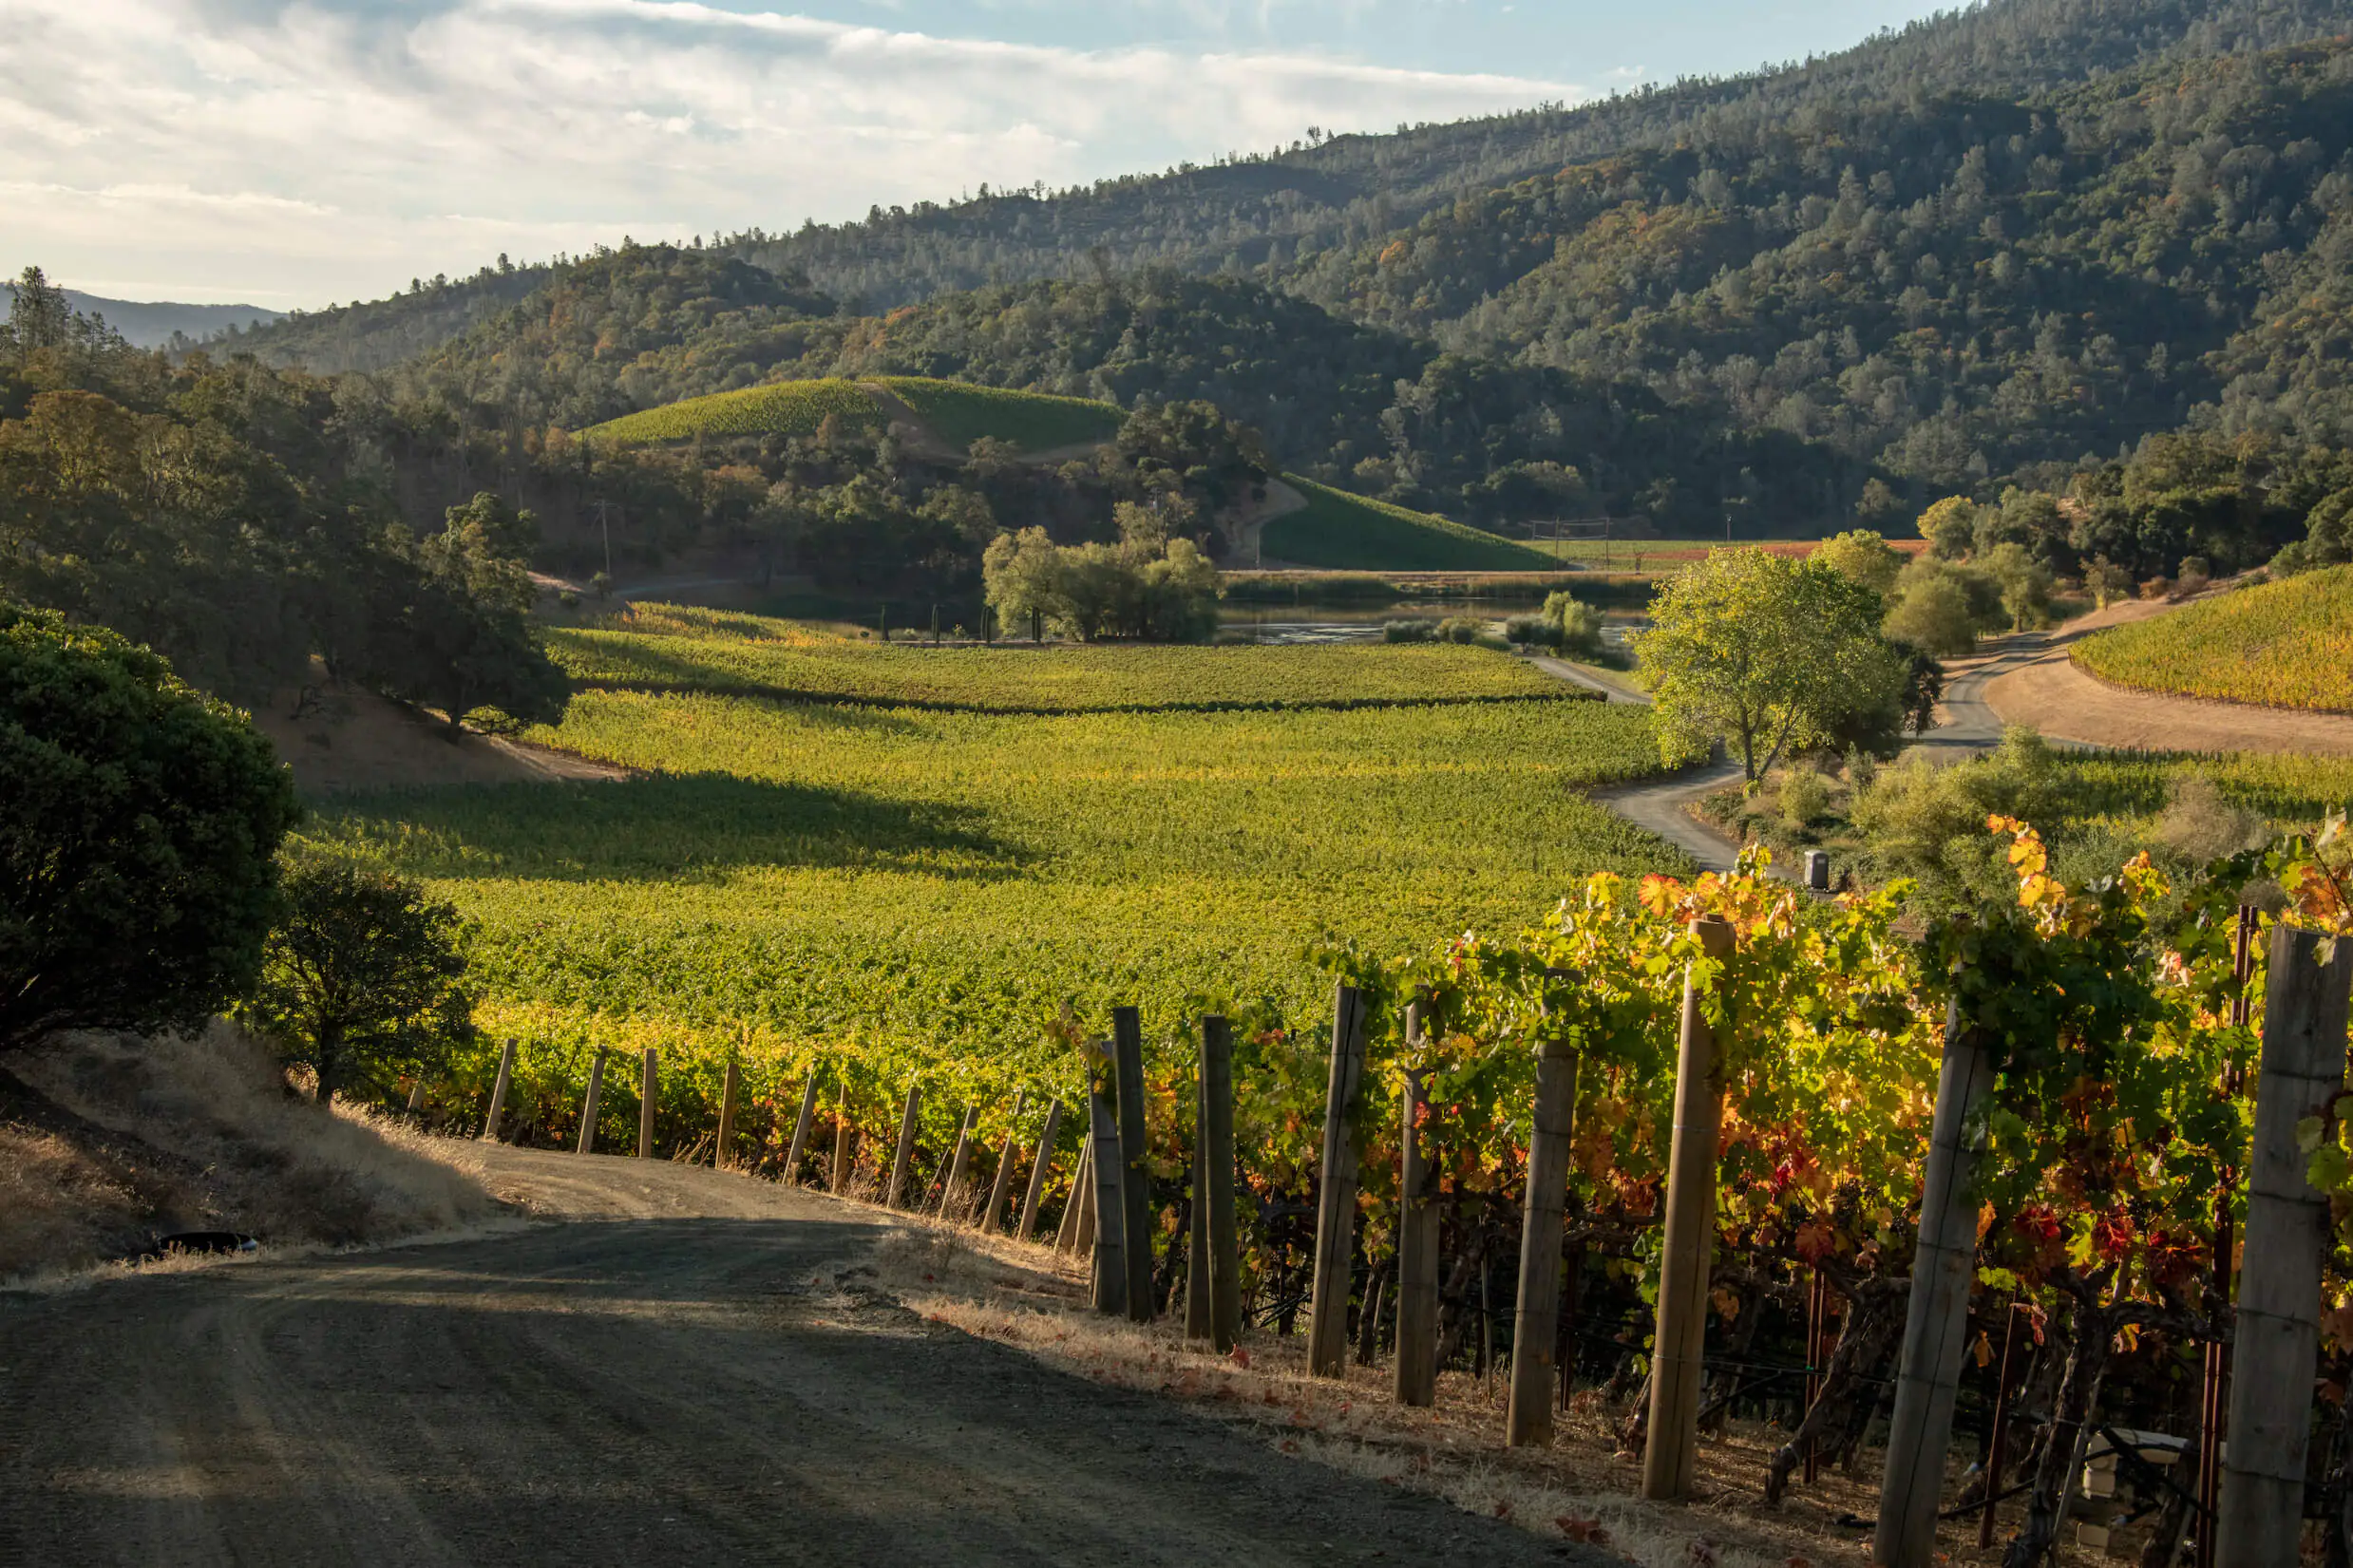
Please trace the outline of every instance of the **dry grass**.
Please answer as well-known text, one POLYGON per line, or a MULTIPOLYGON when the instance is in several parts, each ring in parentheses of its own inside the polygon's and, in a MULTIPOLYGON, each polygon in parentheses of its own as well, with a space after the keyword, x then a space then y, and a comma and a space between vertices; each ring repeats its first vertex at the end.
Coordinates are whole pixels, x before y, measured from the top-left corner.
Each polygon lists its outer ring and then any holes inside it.
POLYGON ((296 1094, 265 1048, 224 1024, 195 1039, 79 1034, 8 1064, 48 1105, 19 1105, 13 1121, 0 1121, 0 1279, 87 1268, 139 1247, 156 1234, 197 1229, 235 1230, 256 1236, 274 1246, 370 1244, 485 1221, 502 1213, 465 1145, 434 1139, 361 1108, 338 1106, 331 1115, 296 1094))
POLYGON ((20 1126, 0 1124, 0 1278, 53 1264, 95 1261, 112 1238, 137 1223, 145 1212, 138 1195, 114 1173, 57 1134, 20 1126))
MULTIPOLYGON (((1699 1498, 1687 1504, 1655 1504, 1638 1500, 1639 1464, 1617 1446, 1614 1430, 1628 1410, 1580 1392, 1547 1449, 1502 1447, 1506 1388, 1500 1371, 1490 1386, 1459 1371, 1441 1375, 1434 1409, 1407 1409, 1392 1398, 1390 1367, 1349 1367, 1345 1381, 1308 1378, 1304 1337, 1250 1330, 1232 1358, 1185 1345, 1180 1319, 1140 1326, 1089 1312, 1079 1265, 1053 1250, 913 1219, 879 1250, 879 1282, 924 1316, 1016 1349, 1077 1376, 1183 1400, 1201 1412, 1258 1427, 1280 1451, 1442 1498, 1468 1511, 1503 1518, 1542 1537, 1602 1542, 1647 1568, 1794 1568, 1867 1562, 1879 1481, 1875 1449, 1850 1476, 1830 1468, 1812 1487, 1796 1480, 1778 1509, 1759 1502, 1767 1464, 1783 1433, 1747 1421, 1701 1443, 1699 1498)), ((1978 1552, 1972 1527, 1948 1522, 1940 1528, 1940 1561, 1997 1563, 2000 1550, 1978 1552)), ((2065 1544, 2058 1556, 2063 1565, 2090 1565, 2096 1557, 2065 1544)), ((2014 1526, 2020 1504, 2011 1504, 2003 1522, 2014 1526)))

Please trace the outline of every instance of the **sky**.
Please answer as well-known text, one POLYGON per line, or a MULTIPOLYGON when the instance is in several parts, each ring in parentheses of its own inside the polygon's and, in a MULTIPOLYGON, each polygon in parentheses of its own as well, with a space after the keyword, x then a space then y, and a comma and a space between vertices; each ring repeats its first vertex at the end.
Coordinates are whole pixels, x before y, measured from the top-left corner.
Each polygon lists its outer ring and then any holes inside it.
POLYGON ((103 296, 309 308, 389 293, 417 276, 467 274, 504 252, 520 262, 595 245, 857 218, 871 205, 955 199, 983 184, 1071 183, 1288 143, 1314 125, 1340 133, 1473 116, 1830 51, 1935 9, 1913 0, 0 0, 0 270, 41 264, 55 281, 103 296))

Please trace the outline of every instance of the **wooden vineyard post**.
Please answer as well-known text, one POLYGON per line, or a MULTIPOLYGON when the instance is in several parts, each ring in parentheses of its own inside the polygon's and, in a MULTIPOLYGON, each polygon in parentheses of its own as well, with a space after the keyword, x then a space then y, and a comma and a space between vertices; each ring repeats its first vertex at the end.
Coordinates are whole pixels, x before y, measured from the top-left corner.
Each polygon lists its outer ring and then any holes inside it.
POLYGON ((593 1153, 604 1067, 607 1055, 606 1049, 599 1048, 593 1060, 585 1097, 581 1128, 577 1152, 583 1155, 593 1153))
POLYGON ((1091 1245, 1093 1133, 1091 1121, 1091 1099, 1088 1103, 1089 1124, 1081 1129, 1079 1152, 1070 1192, 1054 1244, 1057 1251, 1065 1253, 1085 1253, 1091 1245))
POLYGON ((1061 1108, 1058 1099, 1050 1099, 1042 1131, 1037 1146, 1015 1233, 1016 1240, 1029 1241, 1034 1234, 1038 1211, 1049 1171, 1061 1108))
POLYGON ((1394 1258, 1387 1263, 1370 1266, 1364 1302, 1359 1312, 1355 1360, 1357 1366, 1370 1368, 1376 1364, 1378 1345, 1378 1325, 1383 1306, 1383 1294, 1387 1280, 1394 1268, 1394 1258))
POLYGON ((1547 1040, 1538 1062, 1533 1127, 1528 1152, 1521 1257, 1515 1311, 1506 1445, 1548 1445, 1553 1436, 1554 1355, 1560 1310, 1564 1215, 1573 1134, 1580 1059, 1566 1039, 1547 1040))
POLYGON ((911 1086, 906 1095, 885 1197, 885 1207, 892 1209, 901 1208, 905 1180, 913 1152, 920 1105, 920 1086, 911 1086))
MULTIPOLYGON (((1439 1241, 1435 1184, 1436 1167, 1426 1124, 1427 1081, 1422 1070, 1409 1070, 1402 1109, 1400 1194, 1397 1254, 1397 1315, 1394 1394, 1401 1406, 1425 1408, 1433 1406, 1436 1371, 1439 1241)), ((1406 1009, 1406 1035, 1409 1053, 1423 1044, 1422 1008, 1414 1003, 1406 1009)))
POLYGON ((1081 1218, 1081 1230, 1086 1230, 1088 1216, 1092 1216, 1092 1261, 1091 1304, 1100 1313, 1116 1315, 1126 1309, 1127 1274, 1122 1253, 1124 1211, 1121 1190, 1120 1136, 1115 1113, 1112 1085, 1098 1079, 1091 1088, 1090 1103, 1091 1127, 1090 1208, 1081 1218))
MULTIPOLYGON (((2227 1421, 2230 1347, 2219 1337, 2205 1344, 2202 1361, 2201 1413, 2195 1485, 2194 1568, 2214 1568, 2214 1525, 2219 1498, 2222 1444, 2227 1421)), ((2235 1238, 2232 1200, 2238 1171, 2224 1169, 2214 1200, 2212 1289, 2214 1298, 2228 1309, 2233 1298, 2235 1238)), ((2254 942, 2261 913, 2254 905, 2241 905, 2234 934, 2234 992, 2230 1015, 2232 1025, 2245 1026, 2251 1021, 2254 942)), ((2218 1087, 2227 1101, 2244 1092, 2243 1071, 2229 1067, 2218 1087)))
POLYGON ((653 1048, 645 1048, 641 1059, 640 1117, 638 1154, 639 1159, 652 1159, 654 1149, 658 1062, 657 1051, 653 1048))
MULTIPOLYGON (((2018 1371, 2016 1361, 2021 1347, 2021 1321, 2031 1313, 2024 1303, 2013 1302, 2008 1314, 1995 1396, 1985 1471, 1986 1477, 1985 1498, 1977 1536, 1979 1548, 1991 1548, 1997 1522, 2002 1479, 2006 1462, 2008 1401, 2018 1371)), ((1813 1466, 1814 1455, 1811 1447, 1808 1456, 1809 1470, 1813 1466)))
POLYGON ((1116 1102, 1119 1141, 1118 1190, 1121 1196, 1121 1251, 1126 1272, 1125 1304, 1129 1320, 1148 1324, 1155 1315, 1146 1124, 1140 1014, 1132 1006, 1112 1009, 1116 1102))
POLYGON ((969 1152, 972 1132, 977 1117, 977 1107, 968 1107, 962 1117, 957 1141, 942 1181, 937 1215, 943 1219, 947 1217, 953 1195, 961 1181, 969 1152))
MULTIPOLYGON (((1698 1412, 1704 1378, 1702 1353, 1716 1218, 1715 1183, 1721 1114, 1717 1047, 1694 974, 1687 974, 1682 1006, 1650 1399, 1641 1494, 1648 1501, 1673 1501, 1688 1494, 1696 1468, 1698 1412)), ((1720 916, 1702 916, 1692 923, 1705 958, 1721 959, 1733 951, 1734 929, 1720 916)))
POLYGON ((511 1078, 517 1048, 517 1041, 510 1037, 504 1042, 482 1136, 483 1141, 498 1141, 505 1100, 511 1078))
POLYGON ((1017 1090, 984 1214, 979 1222, 983 1231, 996 1231, 1010 1187, 1010 1177, 1018 1154, 1018 1124, 1026 1100, 1026 1090, 1017 1090))
POLYGON ((1231 1036, 1227 1018, 1213 1014, 1203 1019, 1203 1091, 1205 1115, 1199 1156, 1205 1166, 1205 1186, 1207 1200, 1206 1266, 1208 1271, 1210 1340, 1218 1351, 1229 1351, 1239 1339, 1242 1323, 1238 1232, 1236 1219, 1231 1036))
POLYGON ((413 1116, 421 1116, 423 1109, 426 1086, 424 1078, 420 1076, 413 1080, 405 1109, 407 1114, 413 1116))
POLYGON ((1311 1306, 1309 1372, 1315 1376, 1344 1377, 1348 1351, 1347 1316, 1357 1180, 1356 1155, 1349 1117, 1361 1073, 1365 1043, 1363 998, 1357 987, 1337 984, 1321 1163, 1311 1306))
POLYGON ((812 1067, 806 1086, 781 1178, 786 1185, 797 1185, 800 1163, 806 1148, 812 1122, 818 1091, 818 1074, 812 1067))
MULTIPOLYGON (((1801 1412, 1810 1411, 1820 1396, 1823 1385, 1821 1349, 1824 1333, 1824 1325, 1826 1279, 1819 1266, 1810 1268, 1805 1335, 1805 1355, 1804 1402, 1801 1412)), ((1818 1481, 1819 1442, 1810 1440, 1806 1446, 1803 1478, 1809 1486, 1818 1481)))
POLYGON ((830 1172, 829 1190, 835 1196, 845 1195, 855 1135, 849 1116, 848 1088, 845 1083, 841 1086, 838 1099, 832 1168, 830 1172))
POLYGON ((713 1158, 714 1169, 728 1169, 733 1166, 732 1151, 740 1086, 740 1070, 738 1061, 731 1056, 725 1070, 722 1097, 713 1158))
POLYGON ((1922 1208, 1872 1558, 1883 1568, 1927 1568, 1934 1555, 1936 1519, 1967 1334, 1968 1295, 1973 1277, 1978 1212, 1967 1192, 1982 1135, 1976 1111, 1991 1086, 1992 1069, 1979 1031, 1964 1018, 1957 998, 1947 1017, 1943 1061, 1923 1181, 1922 1208))
POLYGON ((2348 995, 2353 990, 2353 941, 2274 925, 2269 943, 2266 1007, 2232 1356, 2234 1363, 2215 1537, 2216 1568, 2295 1568, 2299 1559, 2310 1420, 2308 1393, 2316 1373, 2322 1272, 2331 1240, 2329 1200, 2309 1183, 2297 1128, 2306 1119, 2324 1118, 2345 1086, 2348 995))
POLYGON ((1190 1163, 1190 1200, 1188 1206, 1185 1337, 1191 1343, 1210 1340, 1209 1273, 1207 1258, 1207 1203, 1208 1173, 1206 1154, 1208 1083, 1205 1042, 1196 1064, 1194 1143, 1190 1163))

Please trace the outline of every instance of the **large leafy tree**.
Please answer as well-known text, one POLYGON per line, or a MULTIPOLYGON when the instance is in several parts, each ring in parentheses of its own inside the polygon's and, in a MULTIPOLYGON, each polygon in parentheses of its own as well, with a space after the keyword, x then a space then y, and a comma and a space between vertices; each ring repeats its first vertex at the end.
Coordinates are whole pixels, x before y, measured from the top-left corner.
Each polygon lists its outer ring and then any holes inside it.
POLYGON ((292 856, 284 876, 287 916, 270 937, 259 981, 239 1016, 276 1043, 286 1059, 313 1067, 321 1105, 354 1083, 384 1092, 400 1073, 432 1069, 471 1035, 470 1000, 465 989, 465 927, 453 906, 430 897, 421 884, 356 856, 315 848, 292 856))
POLYGON ((199 1026, 251 984, 277 903, 275 850, 299 813, 288 774, 245 715, 181 684, 162 658, 104 629, 68 624, 60 614, 0 604, 0 1051, 72 1027, 153 1030, 199 1026))
POLYGON ((560 717, 569 700, 569 682, 546 655, 530 616, 535 591, 520 556, 537 530, 529 512, 518 513, 487 491, 464 506, 448 509, 446 530, 416 544, 406 557, 411 576, 398 632, 376 639, 370 674, 374 682, 401 696, 419 698, 442 708, 453 728, 479 708, 492 709, 509 724, 551 723, 560 717))
POLYGON ((1824 562, 1788 559, 1760 550, 1717 550, 1703 565, 1672 580, 1654 605, 1654 627, 1631 639, 1656 698, 1662 743, 1672 756, 1721 737, 1740 755, 1747 780, 1754 784, 1788 749, 1838 736, 1849 718, 1874 712, 1901 716, 1907 660, 1878 631, 1881 601, 1876 592, 1824 562))

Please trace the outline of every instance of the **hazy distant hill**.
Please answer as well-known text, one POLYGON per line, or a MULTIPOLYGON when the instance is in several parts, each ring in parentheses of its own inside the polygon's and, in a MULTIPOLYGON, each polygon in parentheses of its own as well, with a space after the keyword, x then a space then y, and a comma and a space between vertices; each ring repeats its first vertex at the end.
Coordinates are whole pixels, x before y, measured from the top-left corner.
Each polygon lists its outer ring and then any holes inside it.
POLYGON ((200 340, 233 329, 241 331, 280 320, 286 312, 246 304, 213 305, 172 302, 141 302, 111 299, 66 289, 65 295, 77 313, 102 315, 104 321, 138 348, 166 347, 177 333, 192 340, 200 340))

